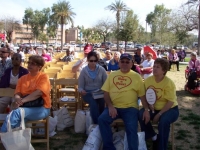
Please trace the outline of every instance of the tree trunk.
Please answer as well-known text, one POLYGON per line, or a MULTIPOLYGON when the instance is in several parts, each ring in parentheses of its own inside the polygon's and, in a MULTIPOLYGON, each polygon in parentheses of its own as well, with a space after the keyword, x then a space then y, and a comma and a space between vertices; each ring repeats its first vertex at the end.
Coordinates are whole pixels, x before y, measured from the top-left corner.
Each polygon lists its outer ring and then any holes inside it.
MULTIPOLYGON (((198 29, 198 55, 200 55, 200 5, 199 3, 199 7, 198 5, 199 9, 198 16, 199 20, 198 29)), ((199 1, 200 1, 200 0, 199 0, 199 1)))
POLYGON ((63 51, 63 34, 64 22, 63 17, 61 17, 61 51, 63 51))
POLYGON ((126 40, 125 43, 125 53, 127 48, 127 46, 126 48, 127 42, 126 40))

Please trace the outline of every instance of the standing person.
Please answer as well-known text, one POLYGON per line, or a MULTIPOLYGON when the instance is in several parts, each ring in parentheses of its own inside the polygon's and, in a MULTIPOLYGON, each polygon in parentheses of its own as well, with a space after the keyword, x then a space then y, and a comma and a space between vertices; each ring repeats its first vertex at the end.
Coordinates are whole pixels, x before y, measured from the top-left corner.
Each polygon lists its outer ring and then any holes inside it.
POLYGON ((0 79, 4 74, 5 70, 12 67, 12 61, 9 57, 10 49, 5 47, 4 47, 0 49, 1 54, 0 57, 1 55, 0 68, 0 79))
MULTIPOLYGON (((15 53, 12 57, 12 63, 13 67, 11 68, 6 69, 4 74, 1 78, 0 83, 0 88, 11 88, 15 89, 19 78, 24 75, 27 74, 28 74, 28 70, 22 67, 21 66, 22 58, 21 60, 21 55, 17 53, 15 53)), ((5 108, 9 105, 11 104, 12 100, 12 98, 8 97, 1 97, 0 100, 0 113, 4 113, 5 108)))
POLYGON ((88 65, 87 58, 88 53, 92 51, 92 49, 90 48, 84 48, 84 58, 82 60, 78 60, 74 65, 72 68, 72 72, 76 73, 77 71, 81 72, 81 71, 84 67, 88 65))
POLYGON ((169 57, 168 55, 170 65, 169 66, 169 71, 171 69, 171 65, 174 64, 176 64, 177 68, 177 71, 181 71, 179 69, 179 58, 177 54, 175 49, 173 49, 172 49, 170 54, 169 52, 169 57))
POLYGON ((22 47, 18 47, 20 48, 17 50, 17 54, 18 52, 21 56, 21 58, 22 60, 20 61, 24 62, 25 58, 25 55, 23 51, 22 47))
POLYGON ((186 56, 185 50, 181 49, 180 48, 178 53, 179 61, 184 61, 184 60, 186 56))
POLYGON ((144 80, 145 79, 150 76, 154 74, 152 73, 153 69, 154 61, 152 57, 153 57, 153 54, 151 53, 147 53, 146 56, 147 59, 143 61, 144 62, 140 65, 141 69, 141 72, 143 76, 144 80))
POLYGON ((98 118, 103 111, 105 106, 104 98, 94 99, 91 93, 97 90, 100 90, 105 81, 107 77, 107 76, 106 72, 104 68, 97 64, 98 60, 97 53, 95 52, 89 52, 87 56, 88 65, 83 68, 78 79, 78 90, 82 96, 83 100, 89 103, 90 109, 90 114, 92 118, 94 124, 97 124, 98 122, 98 118))
MULTIPOLYGON (((14 101, 12 103, 12 108, 14 109, 10 118, 11 127, 12 129, 20 126, 21 120, 20 110, 19 107, 21 107, 24 103, 28 102, 33 101, 39 98, 42 98, 44 103, 43 106, 33 107, 23 107, 23 108, 25 112, 25 116, 24 118, 25 122, 31 120, 38 120, 46 118, 49 115, 51 106, 50 91, 51 88, 48 76, 44 73, 40 72, 41 68, 44 66, 45 62, 44 60, 41 56, 37 55, 33 55, 29 57, 28 66, 29 74, 22 76, 18 81, 16 88, 14 97, 14 101)), ((8 116, 1 127, 1 132, 7 132, 7 126, 8 116)))
POLYGON ((153 70, 153 76, 149 77, 150 78, 145 79, 144 83, 145 85, 145 89, 152 89, 155 91, 156 97, 157 98, 155 103, 153 106, 149 106, 151 110, 150 111, 150 117, 153 122, 154 123, 158 123, 158 134, 154 131, 151 122, 146 123, 146 122, 143 118, 143 114, 145 110, 144 108, 141 109, 139 113, 139 120, 141 128, 141 130, 145 132, 145 139, 147 139, 151 138, 153 141, 153 150, 167 150, 167 147, 170 129, 170 124, 174 122, 178 119, 179 113, 179 112, 176 93, 176 87, 172 80, 166 76, 169 66, 169 62, 165 59, 161 58, 157 58, 154 63, 153 70))
POLYGON ((119 66, 120 54, 121 56, 120 52, 115 52, 114 55, 113 59, 109 61, 108 67, 108 71, 114 71, 119 70, 119 66))
POLYGON ((143 118, 147 124, 149 121, 150 117, 148 112, 149 108, 145 98, 145 90, 143 82, 141 76, 130 69, 133 65, 133 60, 130 54, 125 53, 120 56, 119 64, 120 70, 111 73, 106 80, 102 88, 104 92, 104 98, 107 105, 103 112, 98 119, 98 122, 103 142, 103 150, 115 150, 116 148, 114 147, 112 133, 110 125, 111 125, 113 121, 121 117, 124 122, 127 136, 129 150, 138 150, 138 137, 137 133, 138 129, 138 98, 139 96, 145 109, 143 114, 143 118))

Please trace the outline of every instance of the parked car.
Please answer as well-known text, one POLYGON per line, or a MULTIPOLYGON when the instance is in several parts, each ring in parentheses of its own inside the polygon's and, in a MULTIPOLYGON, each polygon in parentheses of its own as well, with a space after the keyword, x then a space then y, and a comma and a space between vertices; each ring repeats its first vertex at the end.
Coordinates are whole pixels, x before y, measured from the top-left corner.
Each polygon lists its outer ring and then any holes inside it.
POLYGON ((134 48, 134 45, 131 43, 127 43, 126 48, 131 49, 129 48, 134 48))
POLYGON ((125 45, 121 43, 119 44, 119 48, 125 48, 125 45))
POLYGON ((141 44, 135 44, 134 48, 143 48, 143 45, 141 44))
POLYGON ((100 48, 104 48, 105 49, 110 48, 111 44, 110 42, 102 42, 100 48))

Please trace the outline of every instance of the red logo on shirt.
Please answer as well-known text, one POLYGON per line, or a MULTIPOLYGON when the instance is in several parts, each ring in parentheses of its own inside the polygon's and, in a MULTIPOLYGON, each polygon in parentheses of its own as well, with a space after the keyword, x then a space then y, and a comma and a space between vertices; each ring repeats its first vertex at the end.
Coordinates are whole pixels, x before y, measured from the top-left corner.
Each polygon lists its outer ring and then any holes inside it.
POLYGON ((115 76, 113 79, 113 82, 114 84, 119 90, 128 86, 132 83, 132 81, 130 77, 126 76, 122 76, 118 75, 119 76, 115 76))

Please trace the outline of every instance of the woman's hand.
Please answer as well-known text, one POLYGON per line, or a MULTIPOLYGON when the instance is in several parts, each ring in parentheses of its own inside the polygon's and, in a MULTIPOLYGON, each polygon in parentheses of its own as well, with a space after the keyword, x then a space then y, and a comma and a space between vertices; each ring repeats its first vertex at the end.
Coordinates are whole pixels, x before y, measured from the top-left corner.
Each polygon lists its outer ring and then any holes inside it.
POLYGON ((84 90, 83 90, 79 93, 82 95, 86 95, 88 93, 84 90))
POLYGON ((23 103, 23 102, 21 97, 15 97, 15 99, 14 104, 15 102, 18 107, 24 104, 23 103))

